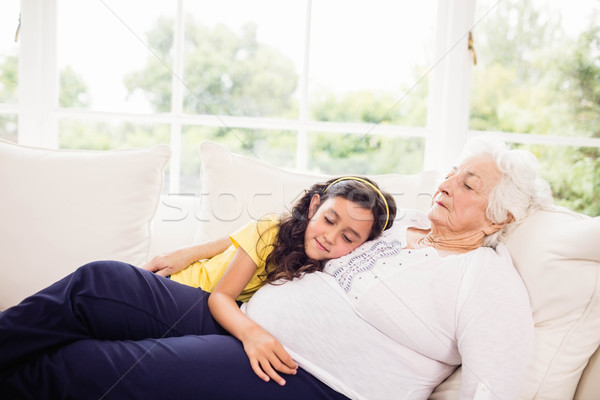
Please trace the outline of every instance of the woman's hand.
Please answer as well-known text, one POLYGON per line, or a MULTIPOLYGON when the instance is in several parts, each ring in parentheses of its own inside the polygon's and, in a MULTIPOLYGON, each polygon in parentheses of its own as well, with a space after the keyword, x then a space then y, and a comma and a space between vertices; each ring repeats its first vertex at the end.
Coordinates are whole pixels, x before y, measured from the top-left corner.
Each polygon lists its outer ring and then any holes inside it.
POLYGON ((272 379, 280 385, 285 385, 285 381, 277 372, 294 375, 297 371, 297 365, 279 342, 269 333, 257 325, 253 329, 245 333, 242 339, 245 351, 249 359, 253 371, 263 380, 267 382, 272 379))

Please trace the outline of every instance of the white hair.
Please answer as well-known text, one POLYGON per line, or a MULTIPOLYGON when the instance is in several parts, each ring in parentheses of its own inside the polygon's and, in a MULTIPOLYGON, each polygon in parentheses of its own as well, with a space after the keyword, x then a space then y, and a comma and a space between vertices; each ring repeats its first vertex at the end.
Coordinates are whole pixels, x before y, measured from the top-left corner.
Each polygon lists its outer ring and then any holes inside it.
POLYGON ((498 184, 493 188, 488 200, 486 215, 492 222, 499 224, 511 219, 502 229, 484 238, 484 246, 495 247, 498 242, 505 240, 516 227, 520 223, 535 210, 546 207, 552 203, 552 198, 548 182, 540 177, 538 173, 538 163, 536 157, 529 151, 509 148, 505 143, 486 136, 478 136, 468 140, 460 158, 461 161, 476 156, 491 156, 501 174, 501 178, 498 184))

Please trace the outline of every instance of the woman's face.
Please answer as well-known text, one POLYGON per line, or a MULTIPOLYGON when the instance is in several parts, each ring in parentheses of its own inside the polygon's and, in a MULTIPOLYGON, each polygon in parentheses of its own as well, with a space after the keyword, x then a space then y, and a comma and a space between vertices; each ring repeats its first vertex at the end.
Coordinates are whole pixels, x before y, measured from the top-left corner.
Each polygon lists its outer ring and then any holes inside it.
POLYGON ((497 231, 497 225, 493 224, 486 216, 486 211, 490 194, 493 189, 500 181, 501 174, 492 158, 488 156, 476 156, 468 159, 453 169, 439 186, 434 196, 432 207, 429 212, 429 218, 435 228, 447 230, 453 233, 463 234, 468 233, 478 233, 483 232, 488 235, 497 231))
POLYGON ((326 199, 321 205, 319 196, 315 195, 312 199, 309 211, 309 222, 305 232, 305 252, 309 258, 317 260, 324 260, 337 258, 347 254, 366 241, 369 236, 373 222, 373 216, 371 211, 341 197, 333 197, 326 199))

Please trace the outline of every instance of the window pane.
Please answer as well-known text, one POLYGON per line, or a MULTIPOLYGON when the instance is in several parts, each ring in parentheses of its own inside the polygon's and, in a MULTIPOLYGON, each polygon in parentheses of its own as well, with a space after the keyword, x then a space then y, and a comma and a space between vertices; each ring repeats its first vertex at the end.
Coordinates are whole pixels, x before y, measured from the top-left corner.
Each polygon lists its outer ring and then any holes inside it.
POLYGON ((169 144, 170 130, 169 125, 149 124, 138 124, 113 121, 103 121, 64 119, 59 122, 59 140, 60 148, 75 149, 102 150, 108 150, 122 148, 143 148, 162 143, 169 144))
POLYGON ((478 63, 473 70, 470 129, 481 130, 560 135, 600 136, 600 18, 600 4, 595 0, 583 0, 572 2, 557 0, 478 0, 474 37, 478 63))
POLYGON ((11 114, 6 115, 0 114, 0 138, 3 139, 15 142, 17 142, 18 138, 17 134, 18 128, 18 119, 16 115, 9 115, 11 114))
POLYGON ((388 136, 378 135, 361 136, 354 134, 320 133, 315 132, 309 135, 309 165, 312 170, 333 175, 344 174, 378 174, 395 173, 410 174, 422 171, 424 150, 424 139, 418 138, 396 138, 388 136))
POLYGON ((184 79, 187 89, 185 95, 184 112, 196 114, 223 114, 243 116, 276 117, 297 118, 297 87, 302 64, 306 6, 305 1, 284 2, 276 0, 258 0, 249 2, 244 0, 231 0, 213 1, 191 0, 186 2, 184 79))
POLYGON ((4 1, 0 3, 0 103, 16 103, 18 96, 17 90, 18 74, 18 48, 15 39, 16 34, 19 23, 19 1, 4 1))
POLYGON ((436 0, 413 2, 393 2, 382 0, 363 2, 351 2, 340 0, 313 1, 312 10, 310 69, 310 102, 312 118, 321 121, 333 120, 344 121, 382 122, 414 126, 426 126, 427 83, 426 72, 432 64, 433 44, 433 31, 436 15, 436 0))
POLYGON ((157 0, 140 0, 95 2, 71 0, 58 0, 58 62, 60 74, 60 107, 88 108, 95 110, 125 112, 143 112, 166 111, 170 109, 172 57, 169 52, 172 41, 172 24, 176 3, 157 0))
POLYGON ((281 131, 246 129, 236 129, 189 126, 183 129, 182 138, 182 152, 181 181, 180 186, 183 193, 199 194, 201 185, 201 159, 199 151, 200 143, 208 140, 222 145, 230 151, 279 167, 293 168, 295 164, 296 140, 296 133, 289 131, 281 131))

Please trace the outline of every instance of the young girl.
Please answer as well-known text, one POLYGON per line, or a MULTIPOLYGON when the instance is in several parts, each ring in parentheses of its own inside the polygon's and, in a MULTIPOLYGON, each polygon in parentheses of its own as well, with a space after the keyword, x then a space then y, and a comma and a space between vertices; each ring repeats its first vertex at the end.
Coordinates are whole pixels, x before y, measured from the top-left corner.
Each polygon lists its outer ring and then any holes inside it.
POLYGON ((392 225, 396 210, 393 198, 379 190, 375 183, 365 178, 353 177, 342 177, 314 185, 295 204, 291 213, 282 219, 277 215, 269 215, 258 221, 250 223, 226 239, 179 250, 164 257, 156 257, 144 268, 165 276, 171 274, 171 279, 213 293, 208 302, 213 317, 229 332, 243 343, 253 369, 258 376, 267 381, 272 378, 282 385, 286 382, 275 370, 289 374, 294 372, 297 366, 276 339, 244 315, 235 301, 248 301, 252 294, 263 285, 281 279, 290 280, 308 272, 321 271, 325 261, 343 256, 368 240, 373 239, 392 225))
MULTIPOLYGON (((193 335, 231 334, 242 342, 254 372, 265 381, 272 379, 281 385, 285 383, 278 373, 295 374, 297 366, 276 339, 240 311, 237 299, 246 300, 262 285, 295 278, 305 273, 321 270, 325 261, 345 255, 366 241, 374 238, 392 225, 396 211, 393 198, 379 189, 375 183, 365 178, 343 177, 312 186, 294 206, 290 214, 279 217, 268 216, 243 228, 228 239, 183 249, 155 259, 142 269, 114 261, 100 261, 89 264, 4 312, 0 318, 0 395, 26 393, 32 389, 24 378, 40 374, 50 386, 46 390, 61 390, 56 383, 70 379, 52 365, 52 356, 74 343, 84 347, 94 339, 113 341, 125 351, 138 340, 193 335), (204 288, 203 290, 180 284, 176 280, 204 288), (158 275, 172 275, 172 279, 164 279, 158 275), (200 259, 210 259, 199 263, 194 262, 200 259)), ((132 365, 120 365, 117 361, 111 366, 125 374, 132 365)))

